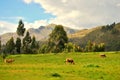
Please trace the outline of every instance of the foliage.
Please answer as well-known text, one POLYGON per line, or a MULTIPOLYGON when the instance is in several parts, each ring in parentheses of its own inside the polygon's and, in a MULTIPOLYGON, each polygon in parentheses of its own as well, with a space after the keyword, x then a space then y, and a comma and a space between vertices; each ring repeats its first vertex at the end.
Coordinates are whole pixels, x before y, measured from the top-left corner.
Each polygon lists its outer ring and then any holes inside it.
POLYGON ((57 73, 52 73, 51 76, 56 77, 61 77, 61 75, 57 73))
MULTIPOLYGON (((120 23, 115 24, 115 23, 112 24, 107 27, 109 28, 102 28, 107 26, 98 27, 94 29, 94 30, 87 34, 83 37, 81 37, 71 38, 70 41, 75 44, 79 45, 83 48, 87 47, 86 46, 86 42, 87 44, 89 40, 92 42, 93 42, 97 44, 104 43, 105 47, 104 49, 106 49, 103 51, 120 51, 120 35, 119 37, 120 33, 120 23), (110 28, 108 27, 111 26, 110 28)), ((97 47, 96 45, 95 47, 97 47)))
POLYGON ((115 26, 115 21, 113 24, 109 25, 103 26, 101 30, 103 31, 107 31, 112 30, 115 26))
POLYGON ((16 52, 18 53, 21 53, 21 40, 22 39, 18 38, 16 40, 16 46, 15 44, 16 48, 16 52))
POLYGON ((47 53, 48 52, 47 49, 47 45, 45 44, 43 45, 39 48, 38 53, 47 53))
POLYGON ((86 53, 87 52, 101 52, 105 51, 105 44, 103 43, 98 44, 94 43, 93 43, 90 41, 89 40, 85 48, 86 53))
POLYGON ((56 25, 54 29, 50 35, 49 37, 48 44, 48 51, 50 52, 59 53, 57 52, 62 52, 65 47, 65 45, 64 44, 68 42, 68 38, 66 33, 62 25, 56 25))
POLYGON ((20 20, 17 28, 17 34, 20 36, 24 36, 25 29, 24 26, 24 22, 23 24, 22 20, 20 20))
POLYGON ((30 45, 31 41, 31 37, 29 33, 30 32, 26 32, 26 35, 23 39, 23 45, 22 50, 23 48, 23 53, 31 53, 31 46, 30 45))
POLYGON ((0 53, 1 51, 1 37, 0 39, 0 53))
POLYGON ((2 57, 3 61, 8 55, 7 53, 2 53, 4 52, 0 53, 0 56, 2 57))
POLYGON ((80 46, 78 46, 70 42, 65 44, 64 52, 82 52, 82 48, 81 50, 80 46))
POLYGON ((111 34, 118 34, 119 32, 119 30, 118 30, 115 28, 111 30, 111 34))
POLYGON ((31 41, 31 46, 32 52, 37 53, 37 49, 39 48, 38 41, 37 43, 36 39, 34 35, 31 41))
POLYGON ((15 45, 13 37, 11 37, 11 38, 6 44, 5 49, 5 53, 14 53, 15 45))
POLYGON ((89 40, 85 48, 85 51, 90 52, 94 51, 92 49, 93 43, 90 41, 89 40))

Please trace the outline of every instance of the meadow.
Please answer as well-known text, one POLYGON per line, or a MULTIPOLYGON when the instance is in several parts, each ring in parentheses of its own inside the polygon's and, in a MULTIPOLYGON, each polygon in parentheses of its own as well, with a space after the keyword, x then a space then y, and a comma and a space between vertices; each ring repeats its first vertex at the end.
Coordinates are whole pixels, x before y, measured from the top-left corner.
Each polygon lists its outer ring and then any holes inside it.
POLYGON ((15 59, 15 62, 11 63, 4 63, 1 57, 0 60, 0 80, 120 80, 120 52, 109 52, 94 53, 90 52, 92 53, 68 53, 50 54, 36 54, 34 55, 30 54, 24 55, 26 54, 15 55, 11 55, 7 57, 15 59), (70 57, 74 59, 75 63, 75 65, 71 64, 65 64, 65 59, 70 57), (100 55, 98 55, 102 53, 102 54, 106 54, 107 57, 105 58, 100 57, 100 55))

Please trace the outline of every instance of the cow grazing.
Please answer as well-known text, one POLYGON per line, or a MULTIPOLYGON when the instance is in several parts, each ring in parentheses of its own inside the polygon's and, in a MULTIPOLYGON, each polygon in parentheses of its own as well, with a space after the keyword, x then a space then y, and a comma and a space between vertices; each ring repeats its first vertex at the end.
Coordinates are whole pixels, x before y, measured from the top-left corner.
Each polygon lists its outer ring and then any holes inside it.
POLYGON ((4 59, 4 62, 7 63, 11 63, 15 61, 14 59, 4 59))
POLYGON ((100 57, 105 58, 107 56, 104 54, 100 54, 100 57))
POLYGON ((66 58, 65 63, 66 61, 66 65, 68 63, 75 64, 73 59, 71 58, 66 58))

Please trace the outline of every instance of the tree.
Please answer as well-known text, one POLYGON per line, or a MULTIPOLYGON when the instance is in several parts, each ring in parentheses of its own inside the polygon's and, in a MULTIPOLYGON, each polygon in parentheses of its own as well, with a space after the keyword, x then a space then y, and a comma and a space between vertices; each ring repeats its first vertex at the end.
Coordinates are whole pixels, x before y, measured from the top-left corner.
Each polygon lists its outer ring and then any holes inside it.
POLYGON ((38 47, 39 49, 38 41, 37 43, 36 39, 34 35, 31 41, 31 46, 32 52, 35 52, 33 53, 37 52, 38 47))
POLYGON ((72 42, 68 42, 70 43, 66 43, 65 46, 64 51, 67 52, 73 52, 74 50, 73 51, 74 45, 72 42))
POLYGON ((63 27, 62 25, 56 25, 54 29, 50 35, 49 34, 48 48, 49 53, 50 52, 59 53, 57 52, 62 52, 65 47, 65 43, 69 42, 68 41, 68 38, 66 32, 63 27))
POLYGON ((48 45, 44 44, 39 48, 38 53, 44 53, 42 54, 49 52, 47 50, 47 46, 48 45))
POLYGON ((25 29, 24 26, 24 22, 23 24, 22 20, 20 20, 18 26, 17 30, 17 34, 20 36, 24 36, 25 29))
MULTIPOLYGON (((24 29, 24 24, 22 20, 20 20, 18 24, 17 31, 16 31, 19 36, 20 37, 20 36, 24 36, 25 28, 24 29)), ((19 53, 21 52, 21 45, 22 47, 21 42, 21 38, 18 38, 16 40, 16 52, 19 53)))
POLYGON ((99 52, 99 48, 97 44, 95 43, 93 43, 92 48, 91 52, 92 51, 95 52, 99 52))
POLYGON ((104 43, 100 43, 98 46, 98 51, 100 52, 105 51, 105 44, 104 43))
POLYGON ((0 39, 0 53, 1 51, 1 37, 0 39))
POLYGON ((85 48, 85 51, 90 52, 98 52, 105 51, 105 44, 103 43, 98 43, 100 44, 93 43, 90 41, 89 40, 85 48))
POLYGON ((15 44, 16 48, 16 52, 18 53, 21 53, 21 40, 22 39, 18 38, 16 40, 16 46, 15 44))
POLYGON ((80 46, 78 46, 72 43, 73 42, 69 42, 65 44, 65 46, 64 51, 67 52, 82 52, 82 48, 81 50, 80 46))
POLYGON ((90 52, 92 52, 92 47, 93 45, 91 41, 88 41, 88 42, 85 48, 85 51, 90 52))
POLYGON ((22 46, 23 50, 23 53, 31 53, 31 49, 30 45, 31 41, 31 37, 29 33, 30 32, 27 32, 25 37, 23 39, 23 48, 22 46))
POLYGON ((38 46, 37 47, 37 42, 35 37, 34 35, 31 41, 31 46, 32 50, 33 48, 37 48, 38 46))
POLYGON ((11 38, 6 44, 5 49, 6 53, 14 53, 15 45, 13 37, 11 37, 11 38))

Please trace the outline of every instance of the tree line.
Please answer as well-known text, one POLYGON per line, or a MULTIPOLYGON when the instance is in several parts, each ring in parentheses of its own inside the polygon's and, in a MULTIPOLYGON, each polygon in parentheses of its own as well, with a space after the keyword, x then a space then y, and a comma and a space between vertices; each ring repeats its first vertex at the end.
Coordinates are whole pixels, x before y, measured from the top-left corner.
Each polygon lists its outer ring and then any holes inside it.
POLYGON ((87 42, 89 43, 87 43, 85 48, 84 49, 82 48, 78 45, 74 44, 71 42, 69 42, 69 40, 67 36, 67 34, 62 25, 56 25, 54 29, 49 36, 48 40, 44 44, 40 45, 40 42, 36 40, 35 36, 31 37, 30 33, 24 28, 24 24, 22 20, 20 20, 18 24, 18 26, 16 32, 19 37, 17 37, 16 42, 12 36, 11 39, 7 41, 8 42, 4 45, 1 45, 1 40, 0 43, 0 51, 1 53, 10 54, 22 54, 20 53, 27 54, 43 53, 54 53, 69 52, 95 52, 104 51, 105 49, 105 45, 106 44, 102 43, 97 44, 90 41, 87 42))

